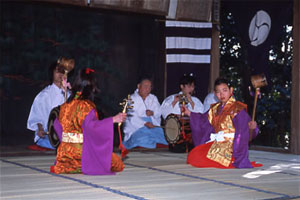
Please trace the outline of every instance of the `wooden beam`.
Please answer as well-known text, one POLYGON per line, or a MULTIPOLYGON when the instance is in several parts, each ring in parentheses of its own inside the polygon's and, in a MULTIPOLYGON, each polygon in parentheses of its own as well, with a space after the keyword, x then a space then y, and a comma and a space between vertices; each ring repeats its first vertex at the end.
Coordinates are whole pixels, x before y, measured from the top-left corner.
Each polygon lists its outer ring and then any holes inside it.
POLYGON ((196 0, 198 1, 192 0, 180 0, 177 2, 176 19, 176 20, 193 21, 211 22, 211 18, 212 6, 213 0, 196 0))
POLYGON ((88 1, 89 0, 22 0, 25 2, 36 2, 51 3, 55 3, 69 5, 73 5, 87 7, 88 1))
POLYGON ((208 89, 208 93, 212 92, 214 89, 214 83, 217 77, 218 78, 220 74, 220 26, 220 7, 221 1, 219 0, 213 0, 213 6, 212 13, 213 11, 212 18, 213 23, 212 30, 212 34, 211 53, 210 72, 208 89))
POLYGON ((294 13, 293 22, 293 55, 292 78, 292 89, 291 110, 291 153, 296 154, 300 154, 300 19, 299 21, 300 15, 300 1, 298 0, 294 0, 294 6, 293 15, 294 13))
POLYGON ((89 6, 91 7, 108 9, 117 10, 123 11, 140 13, 157 15, 166 16, 168 15, 169 7, 169 0, 112 0, 90 0, 90 2, 89 6))
POLYGON ((219 39, 220 33, 220 26, 217 24, 213 24, 212 30, 212 34, 211 53, 211 59, 210 70, 209 85, 208 92, 212 92, 214 89, 214 83, 216 79, 217 78, 219 77, 220 69, 220 48, 219 50, 220 42, 220 37, 219 39))

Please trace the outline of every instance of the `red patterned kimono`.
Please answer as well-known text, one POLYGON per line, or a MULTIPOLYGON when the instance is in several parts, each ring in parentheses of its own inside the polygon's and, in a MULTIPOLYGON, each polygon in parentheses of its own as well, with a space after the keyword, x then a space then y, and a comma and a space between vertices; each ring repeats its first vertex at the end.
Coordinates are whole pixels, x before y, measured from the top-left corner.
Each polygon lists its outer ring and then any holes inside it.
MULTIPOLYGON (((82 164, 81 166, 83 144, 85 136, 82 126, 88 115, 96 115, 93 121, 97 120, 98 116, 96 112, 90 112, 96 110, 95 104, 88 100, 79 100, 75 99, 68 103, 63 104, 60 108, 59 121, 61 125, 62 129, 62 133, 61 142, 57 150, 57 157, 55 166, 52 166, 51 171, 58 174, 63 173, 82 173, 82 164)), ((114 153, 112 153, 111 162, 111 171, 114 172, 123 171, 124 165, 120 158, 114 153)), ((85 134, 92 133, 89 129, 85 134)), ((109 134, 107 133, 95 133, 98 134, 109 134)), ((93 127, 88 127, 92 130, 93 130, 93 127)), ((103 155, 96 155, 100 157, 103 155)))

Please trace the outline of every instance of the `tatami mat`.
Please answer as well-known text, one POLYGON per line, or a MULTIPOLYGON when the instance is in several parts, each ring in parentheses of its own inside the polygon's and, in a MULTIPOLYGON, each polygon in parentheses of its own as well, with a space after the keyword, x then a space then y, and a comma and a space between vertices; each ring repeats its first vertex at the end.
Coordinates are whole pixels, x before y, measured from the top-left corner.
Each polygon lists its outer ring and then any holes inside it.
POLYGON ((180 154, 172 153, 166 150, 160 151, 134 151, 129 154, 129 158, 125 161, 126 167, 124 171, 114 176, 88 176, 80 174, 66 175, 57 175, 49 173, 49 166, 53 164, 55 155, 33 156, 2 157, 0 162, 1 166, 1 199, 74 199, 106 199, 110 200, 119 199, 150 199, 154 200, 173 199, 243 199, 300 199, 300 156, 259 151, 250 151, 250 159, 264 164, 262 168, 248 169, 229 169, 195 168, 185 164, 187 154, 180 154))

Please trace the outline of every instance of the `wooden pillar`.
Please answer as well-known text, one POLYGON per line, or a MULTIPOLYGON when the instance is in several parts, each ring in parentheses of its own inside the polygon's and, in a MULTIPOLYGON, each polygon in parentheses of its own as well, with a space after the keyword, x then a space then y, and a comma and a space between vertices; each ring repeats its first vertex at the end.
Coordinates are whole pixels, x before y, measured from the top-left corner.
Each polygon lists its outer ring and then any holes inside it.
POLYGON ((215 79, 219 77, 220 67, 220 52, 219 48, 220 44, 220 37, 219 39, 220 33, 220 28, 219 24, 213 24, 212 30, 212 34, 211 51, 211 62, 210 69, 209 88, 209 92, 213 91, 214 87, 214 83, 215 79))
POLYGON ((300 1, 298 0, 294 0, 294 6, 293 15, 294 13, 293 22, 293 55, 292 78, 292 89, 291 110, 291 153, 296 154, 300 154, 300 19, 299 21, 300 15, 300 1))

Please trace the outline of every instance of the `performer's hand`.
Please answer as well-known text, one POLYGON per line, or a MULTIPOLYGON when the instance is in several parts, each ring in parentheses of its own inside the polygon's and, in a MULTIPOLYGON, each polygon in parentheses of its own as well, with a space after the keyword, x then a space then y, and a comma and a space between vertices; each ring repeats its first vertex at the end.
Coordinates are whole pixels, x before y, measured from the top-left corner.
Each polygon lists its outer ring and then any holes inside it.
POLYGON ((149 128, 154 128, 155 126, 150 122, 146 122, 144 125, 149 128))
POLYGON ((127 114, 125 113, 119 113, 113 117, 113 123, 117 123, 124 122, 126 120, 127 114))
POLYGON ((254 130, 257 126, 257 125, 256 121, 250 121, 248 124, 250 130, 254 130))
POLYGON ((179 101, 180 95, 176 95, 175 97, 174 95, 174 100, 173 100, 172 104, 173 108, 178 101, 179 101))
POLYGON ((47 133, 45 132, 43 127, 42 124, 38 123, 37 126, 38 124, 38 130, 37 135, 42 138, 44 138, 47 133))
POLYGON ((154 114, 154 112, 150 110, 146 110, 146 115, 149 116, 153 116, 154 114))
POLYGON ((192 99, 192 97, 190 93, 189 92, 186 96, 188 101, 188 104, 189 102, 192 107, 193 110, 195 105, 195 104, 192 99))
POLYGON ((37 133, 38 136, 42 138, 44 138, 47 133, 43 130, 39 130, 37 133))
POLYGON ((183 110, 185 115, 190 116, 191 112, 184 104, 182 107, 182 111, 183 110))

